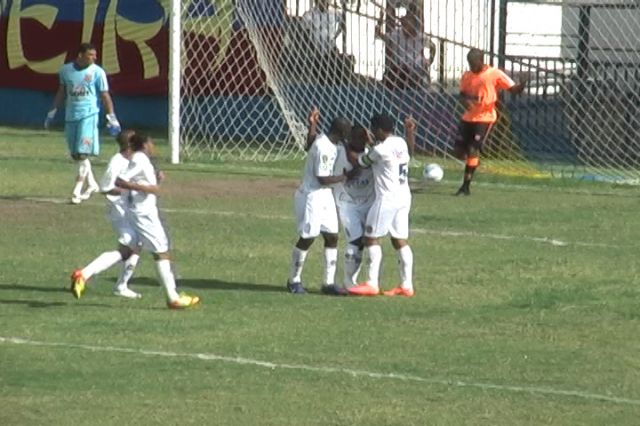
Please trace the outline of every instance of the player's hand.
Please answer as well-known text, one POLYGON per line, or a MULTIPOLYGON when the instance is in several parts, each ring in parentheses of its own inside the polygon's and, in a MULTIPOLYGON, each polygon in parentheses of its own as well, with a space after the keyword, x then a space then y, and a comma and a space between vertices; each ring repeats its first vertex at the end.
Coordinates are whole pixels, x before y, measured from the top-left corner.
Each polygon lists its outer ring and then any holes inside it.
POLYGON ((113 114, 108 114, 106 115, 107 123, 107 129, 110 135, 113 136, 117 136, 121 131, 121 127, 119 122, 115 114, 111 113, 113 114))
POLYGON ((163 182, 165 179, 165 174, 162 170, 158 170, 156 173, 156 177, 157 181, 159 184, 163 182))
POLYGON ((129 182, 124 180, 123 179, 118 177, 115 181, 115 186, 125 189, 129 189, 129 182))
POLYGON ((350 170, 343 169, 343 175, 345 176, 345 180, 351 180, 358 176, 359 172, 360 174, 360 169, 356 167, 355 167, 350 170))
POLYGON ((411 116, 407 116, 404 121, 405 129, 407 132, 414 132, 416 129, 417 125, 415 119, 411 116))
POLYGON ((44 122, 44 128, 48 130, 55 117, 57 111, 56 107, 48 112, 44 122))
POLYGON ((320 113, 319 109, 315 106, 313 106, 313 107, 309 113, 308 118, 308 122, 310 126, 317 126, 319 122, 320 118, 320 113))

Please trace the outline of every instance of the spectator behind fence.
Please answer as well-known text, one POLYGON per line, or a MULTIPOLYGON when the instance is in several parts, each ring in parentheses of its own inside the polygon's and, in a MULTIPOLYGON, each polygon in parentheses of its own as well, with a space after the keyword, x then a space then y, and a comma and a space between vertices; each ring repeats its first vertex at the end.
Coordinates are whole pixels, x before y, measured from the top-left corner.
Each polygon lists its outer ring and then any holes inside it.
MULTIPOLYGON (((382 11, 375 30, 375 36, 385 41, 388 52, 384 80, 388 87, 403 89, 427 86, 430 82, 429 70, 436 51, 436 45, 421 30, 421 21, 418 15, 416 7, 412 4, 408 9, 406 14, 399 20, 400 25, 387 34, 382 31, 385 23, 385 12, 382 11), (429 52, 429 58, 425 58, 424 51, 428 46, 429 52)), ((390 13, 389 19, 393 19, 393 25, 397 22, 395 17, 390 13)))
POLYGON ((352 69, 353 63, 353 59, 349 56, 342 55, 337 48, 336 41, 339 36, 343 31, 343 17, 338 11, 330 9, 328 0, 317 0, 316 5, 305 13, 302 18, 311 45, 306 47, 311 58, 310 63, 312 67, 312 74, 315 74, 321 82, 330 82, 340 80, 340 74, 352 69))

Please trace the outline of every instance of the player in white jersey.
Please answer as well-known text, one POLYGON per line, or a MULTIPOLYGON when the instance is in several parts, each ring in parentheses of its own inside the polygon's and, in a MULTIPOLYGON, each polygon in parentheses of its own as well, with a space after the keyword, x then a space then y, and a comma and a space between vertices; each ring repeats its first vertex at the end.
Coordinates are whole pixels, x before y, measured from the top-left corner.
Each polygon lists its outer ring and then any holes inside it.
POLYGON ((410 297, 414 295, 412 276, 413 254, 408 244, 409 226, 409 212, 411 204, 411 195, 408 183, 408 175, 410 156, 410 149, 406 141, 401 137, 393 135, 394 127, 394 120, 386 114, 375 114, 371 121, 371 130, 378 143, 368 153, 362 154, 357 158, 362 167, 372 167, 376 197, 367 216, 364 243, 369 260, 368 275, 367 281, 349 289, 349 294, 368 296, 379 294, 379 276, 382 254, 379 238, 390 234, 392 244, 398 255, 401 282, 399 286, 383 293, 390 296, 400 295, 410 297))
MULTIPOLYGON (((303 180, 295 195, 295 211, 299 238, 292 252, 290 273, 287 282, 287 288, 292 294, 306 294, 301 278, 303 267, 309 249, 315 238, 322 234, 324 241, 325 273, 321 289, 323 293, 337 295, 347 293, 335 285, 335 277, 337 257, 337 247, 339 227, 336 208, 331 186, 347 179, 345 174, 334 175, 334 165, 337 154, 337 144, 349 137, 351 125, 345 118, 337 117, 331 124, 328 135, 321 134, 316 137, 309 147, 304 169, 303 180)), ((319 119, 319 112, 315 108, 310 115, 309 120, 310 125, 309 132, 313 136, 319 119)))
POLYGON ((131 130, 125 130, 116 137, 120 150, 110 159, 107 169, 100 182, 100 191, 105 195, 108 202, 108 216, 117 235, 119 246, 117 250, 104 252, 82 269, 76 269, 71 276, 71 290, 74 297, 80 298, 85 289, 85 285, 91 277, 110 268, 118 262, 122 262, 122 270, 114 288, 114 295, 132 299, 141 298, 140 294, 128 288, 128 282, 132 276, 139 259, 138 239, 130 218, 128 197, 129 191, 115 186, 116 178, 128 169, 131 153, 130 141, 135 132, 131 130))
POLYGON ((78 165, 78 171, 75 184, 72 192, 71 203, 78 204, 90 197, 92 193, 98 191, 99 187, 94 178, 89 157, 99 155, 100 148, 98 130, 98 117, 99 111, 98 98, 103 102, 110 133, 115 137, 120 131, 120 125, 115 114, 105 71, 95 63, 97 56, 96 48, 91 43, 82 43, 75 61, 64 65, 59 71, 59 86, 54 99, 53 105, 46 117, 44 127, 48 129, 55 116, 57 111, 66 99, 65 108, 65 135, 70 155, 78 165), (87 189, 82 191, 86 181, 87 189))
MULTIPOLYGON (((356 285, 362 259, 363 247, 364 249, 362 238, 364 234, 365 223, 368 212, 375 198, 372 169, 368 167, 359 169, 357 174, 351 179, 334 186, 334 195, 339 216, 346 239, 346 248, 344 258, 344 285, 347 289, 356 285)), ((344 170, 350 171, 355 168, 348 159, 347 151, 351 151, 359 154, 367 151, 370 144, 370 138, 367 130, 363 126, 355 125, 351 131, 351 137, 349 143, 338 145, 338 154, 334 168, 334 173, 339 173, 344 170)))
POLYGON ((131 157, 128 169, 115 181, 117 186, 131 191, 131 205, 130 210, 134 227, 143 249, 151 252, 156 262, 156 268, 161 282, 165 289, 167 297, 167 306, 172 309, 180 309, 187 308, 197 305, 200 301, 199 297, 177 292, 174 274, 172 272, 168 237, 160 220, 156 196, 160 188, 158 184, 156 171, 150 159, 155 150, 154 144, 151 138, 137 134, 131 138, 131 145, 134 152, 131 157))

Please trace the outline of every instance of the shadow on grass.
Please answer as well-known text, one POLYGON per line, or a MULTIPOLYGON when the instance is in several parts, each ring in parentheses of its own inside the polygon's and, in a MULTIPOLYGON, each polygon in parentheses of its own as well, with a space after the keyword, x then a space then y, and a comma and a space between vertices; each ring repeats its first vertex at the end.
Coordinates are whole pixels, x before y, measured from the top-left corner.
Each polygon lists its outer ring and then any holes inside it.
MULTIPOLYGON (((226 290, 237 290, 263 292, 287 292, 284 284, 280 286, 269 284, 246 283, 225 281, 214 279, 177 279, 177 286, 180 288, 203 289, 226 290)), ((154 278, 146 277, 134 277, 129 284, 133 287, 138 285, 155 287, 160 286, 159 281, 154 278)), ((115 282, 114 278, 112 281, 115 282)))
POLYGON ((68 289, 65 287, 45 287, 24 285, 14 284, 0 284, 0 291, 19 291, 42 292, 55 292, 53 293, 62 292, 68 292, 68 289))
POLYGON ((23 305, 27 306, 31 308, 49 308, 53 307, 66 306, 68 303, 60 302, 45 302, 29 300, 6 300, 0 299, 0 304, 15 305, 23 305))

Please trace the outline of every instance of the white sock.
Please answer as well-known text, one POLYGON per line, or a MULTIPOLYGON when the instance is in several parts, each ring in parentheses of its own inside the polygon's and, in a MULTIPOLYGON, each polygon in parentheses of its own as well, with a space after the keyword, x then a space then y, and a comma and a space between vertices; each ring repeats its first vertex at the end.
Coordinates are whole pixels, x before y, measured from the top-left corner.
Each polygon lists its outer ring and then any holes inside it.
POLYGON ((173 274, 171 270, 171 262, 167 259, 156 260, 156 268, 161 282, 165 289, 169 301, 174 301, 179 299, 179 294, 177 293, 175 280, 173 274))
POLYGON ((123 259, 119 251, 115 250, 109 252, 105 252, 100 255, 90 263, 86 267, 82 269, 82 275, 86 281, 94 275, 99 273, 109 268, 114 265, 123 259))
POLYGON ((301 282, 301 276, 303 268, 308 252, 308 250, 302 250, 294 246, 292 253, 291 262, 291 266, 289 278, 289 283, 301 282))
POLYGON ((139 259, 139 254, 132 254, 127 260, 123 262, 121 273, 116 284, 116 288, 123 289, 127 288, 128 283, 132 276, 139 259))
POLYGON ((337 248, 329 248, 325 247, 324 252, 325 264, 325 268, 324 285, 335 285, 335 277, 337 266, 337 262, 338 252, 337 248))
POLYGON ((412 251, 410 246, 406 245, 397 251, 398 261, 401 283, 401 287, 407 289, 413 289, 412 277, 413 255, 412 251))
POLYGON ((345 252, 344 265, 344 284, 346 288, 352 287, 358 284, 357 280, 362 260, 362 251, 357 245, 348 244, 345 252))
POLYGON ((94 188, 98 187, 98 185, 93 174, 92 169, 91 163, 89 159, 85 159, 86 169, 86 178, 88 186, 94 188))
POLYGON ((85 159, 77 162, 78 166, 78 169, 76 181, 74 188, 72 192, 73 196, 78 197, 81 195, 82 191, 87 175, 88 170, 87 165, 90 170, 90 164, 88 160, 89 159, 85 159))
POLYGON ((368 253, 368 284, 374 287, 379 287, 379 279, 380 267, 382 260, 382 250, 380 245, 374 245, 364 248, 368 253))

